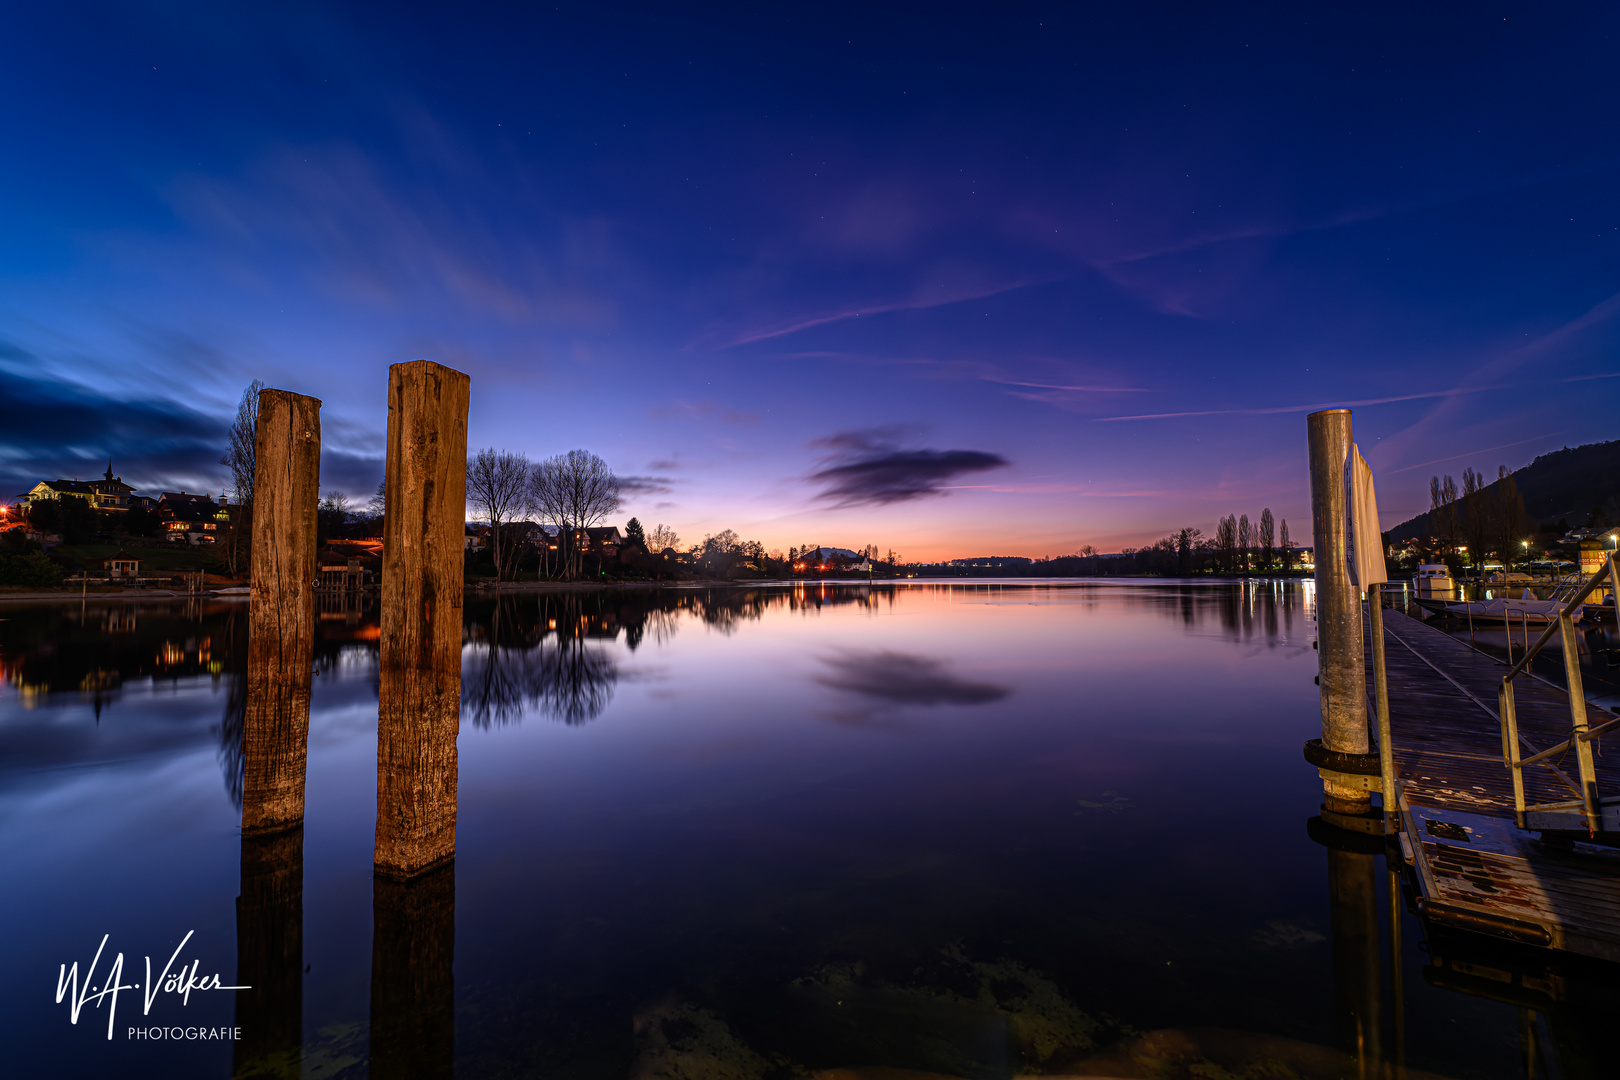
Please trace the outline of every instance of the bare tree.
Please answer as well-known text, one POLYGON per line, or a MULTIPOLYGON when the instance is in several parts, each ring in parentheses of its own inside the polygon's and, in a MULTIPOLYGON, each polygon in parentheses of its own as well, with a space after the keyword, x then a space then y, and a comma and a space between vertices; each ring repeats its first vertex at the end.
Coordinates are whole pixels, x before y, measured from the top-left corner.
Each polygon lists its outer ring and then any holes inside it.
POLYGON ((231 473, 236 508, 230 520, 230 537, 227 549, 227 559, 231 576, 236 577, 248 562, 247 558, 251 543, 251 516, 253 503, 256 463, 256 433, 260 392, 264 387, 263 381, 254 379, 243 392, 235 418, 229 430, 226 451, 219 460, 231 473))
POLYGON ((1291 540, 1286 520, 1284 518, 1280 524, 1279 545, 1283 570, 1287 572, 1292 570, 1294 557, 1294 546, 1291 540))
POLYGON ((515 576, 517 561, 511 549, 510 525, 521 518, 529 506, 529 485, 531 468, 526 455, 487 448, 478 451, 467 465, 467 500, 481 518, 489 523, 491 530, 491 546, 497 580, 507 580, 515 576))
POLYGON ((1477 573, 1482 573, 1494 529, 1493 514, 1485 489, 1488 485, 1483 476, 1470 468, 1465 468, 1463 476, 1463 493, 1460 501, 1463 534, 1468 543, 1471 564, 1477 573))
POLYGON ((1273 566, 1275 543, 1275 520, 1269 508, 1264 508, 1261 514, 1258 531, 1258 545, 1260 550, 1261 570, 1269 572, 1273 566))
POLYGON ((530 505, 547 521, 556 525, 570 576, 577 577, 581 569, 578 532, 597 526, 609 515, 617 511, 622 503, 619 480, 600 457, 581 448, 539 462, 531 471, 528 488, 530 505))
POLYGON ((1223 572, 1229 573, 1236 572, 1237 566, 1238 526, 1234 515, 1229 515, 1219 520, 1216 531, 1215 542, 1223 572))
POLYGON ((661 554, 664 550, 672 548, 678 549, 680 544, 680 538, 674 529, 660 523, 647 536, 648 550, 656 554, 661 554))
POLYGON ((1253 546, 1254 538, 1250 523, 1245 513, 1239 519, 1237 529, 1237 543, 1241 570, 1245 572, 1250 568, 1250 553, 1253 546))
POLYGON ((1441 561, 1454 562, 1457 535, 1457 486, 1453 477, 1447 475, 1443 481, 1437 476, 1431 477, 1430 488, 1431 503, 1430 518, 1430 530, 1439 545, 1441 561))
POLYGON ((1505 570, 1511 567, 1515 559, 1520 558, 1523 548, 1522 543, 1530 529, 1528 516, 1522 495, 1517 488, 1515 479, 1505 466, 1499 466, 1497 485, 1497 512, 1495 516, 1499 534, 1498 544, 1505 570))
POLYGON ((339 539, 345 534, 352 515, 352 505, 348 496, 341 491, 329 490, 319 504, 317 512, 318 542, 323 543, 333 539, 339 539))

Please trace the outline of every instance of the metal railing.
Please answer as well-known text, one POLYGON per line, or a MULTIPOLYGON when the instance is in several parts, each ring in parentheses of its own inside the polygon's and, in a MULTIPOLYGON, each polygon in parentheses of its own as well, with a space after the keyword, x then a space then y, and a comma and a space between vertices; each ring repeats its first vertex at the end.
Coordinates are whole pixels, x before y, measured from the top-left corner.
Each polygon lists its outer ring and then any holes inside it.
POLYGON ((1620 725, 1620 718, 1594 727, 1589 726, 1579 660, 1578 643, 1572 623, 1584 600, 1607 578, 1612 592, 1620 605, 1620 575, 1611 552, 1606 567, 1597 571, 1564 605, 1557 616, 1505 675, 1498 691, 1504 762, 1512 774, 1516 822, 1520 828, 1530 828, 1530 814, 1578 814, 1590 834, 1595 834, 1603 825, 1591 742, 1620 725), (1528 671, 1535 656, 1557 631, 1561 636, 1571 719, 1571 737, 1554 746, 1540 750, 1518 732, 1513 679, 1528 671), (1531 764, 1548 768, 1576 797, 1572 799, 1526 806, 1523 769, 1531 764), (1574 750, 1577 778, 1573 780, 1551 759, 1574 750), (1530 753, 1521 757, 1521 747, 1530 753))

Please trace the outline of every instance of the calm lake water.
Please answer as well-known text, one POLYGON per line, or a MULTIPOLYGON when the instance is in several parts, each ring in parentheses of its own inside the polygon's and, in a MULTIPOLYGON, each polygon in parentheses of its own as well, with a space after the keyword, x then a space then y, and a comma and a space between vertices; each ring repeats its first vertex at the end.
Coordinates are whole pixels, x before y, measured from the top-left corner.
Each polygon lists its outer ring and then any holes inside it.
MULTIPOLYGON (((467 601, 456 862, 414 892, 373 884, 378 673, 374 614, 331 609, 321 619, 309 727, 303 834, 267 853, 240 838, 246 603, 0 606, 0 1002, 8 1076, 435 1075, 573 1077, 767 1078, 882 1066, 986 1080, 1028 1073, 1148 1076, 1159 1053, 1165 1076, 1355 1075, 1353 1062, 1327 1050, 1355 1047, 1344 979, 1388 949, 1387 893, 1376 894, 1384 935, 1367 950, 1333 931, 1327 850, 1307 832, 1322 790, 1299 747, 1320 732, 1308 582, 801 585, 796 587, 530 594, 467 601), (125 982, 146 985, 190 932, 179 961, 235 985, 241 955, 273 958, 257 999, 226 989, 159 995, 143 1015, 145 989, 121 992, 109 1041, 110 1001, 85 1003, 76 1026, 56 996, 60 964, 87 965, 108 934, 95 986, 121 951, 125 982), (129 1027, 243 1027, 243 1042, 130 1039, 129 1027)), ((1441 986, 1419 922, 1403 914, 1399 972, 1384 961, 1377 1038, 1393 1048, 1398 1010, 1407 1065, 1452 1077, 1523 1076, 1521 1024, 1554 1034, 1577 1023, 1441 986)), ((1567 1051, 1563 1075, 1601 1075, 1567 1051)), ((1367 879, 1387 889, 1383 858, 1367 879)))

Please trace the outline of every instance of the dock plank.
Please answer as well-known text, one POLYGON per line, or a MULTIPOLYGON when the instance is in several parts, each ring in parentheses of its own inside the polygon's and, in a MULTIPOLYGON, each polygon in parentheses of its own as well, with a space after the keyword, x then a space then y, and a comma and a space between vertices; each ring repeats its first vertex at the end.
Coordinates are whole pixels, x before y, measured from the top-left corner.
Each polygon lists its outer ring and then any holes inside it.
MULTIPOLYGON (((1505 666, 1436 628, 1397 611, 1384 612, 1393 753, 1398 781, 1397 803, 1414 859, 1414 874, 1422 900, 1435 912, 1445 909, 1545 929, 1551 947, 1620 962, 1620 853, 1582 844, 1573 852, 1556 851, 1515 826, 1511 774, 1503 762, 1497 695, 1505 666), (1460 828, 1468 839, 1455 839, 1456 829, 1429 830, 1430 822, 1460 828)), ((1520 733, 1536 747, 1551 747, 1569 736, 1569 698, 1560 687, 1523 675, 1515 683, 1515 702, 1520 733)), ((1568 799, 1574 795, 1549 768, 1525 769, 1526 798, 1531 804, 1568 799)), ((1595 761, 1601 794, 1620 794, 1620 754, 1595 761)), ((1612 714, 1588 705, 1591 724, 1603 723, 1612 714)), ((1573 759, 1559 765, 1573 778, 1573 759)))

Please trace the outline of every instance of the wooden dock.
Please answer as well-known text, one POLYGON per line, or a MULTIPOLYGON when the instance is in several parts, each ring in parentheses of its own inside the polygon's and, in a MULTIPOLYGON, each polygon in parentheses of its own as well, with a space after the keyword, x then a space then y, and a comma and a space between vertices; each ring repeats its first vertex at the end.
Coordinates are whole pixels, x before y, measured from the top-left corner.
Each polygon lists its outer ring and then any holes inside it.
MULTIPOLYGON (((1620 961, 1620 850, 1580 842, 1561 850, 1516 827, 1511 776, 1505 764, 1496 695, 1506 669, 1499 661, 1416 619, 1388 609, 1384 613, 1392 744, 1397 778, 1394 803, 1401 817, 1400 847, 1421 911, 1432 922, 1612 961, 1620 961)), ((1552 747, 1570 736, 1569 697, 1560 687, 1523 675, 1515 683, 1520 734, 1537 747, 1552 747)), ((1538 765, 1524 769, 1527 801, 1537 804, 1571 796, 1552 770, 1538 765)), ((1620 793, 1620 756, 1613 763, 1596 756, 1599 790, 1606 795, 1620 793)), ((1606 711, 1587 705, 1593 727, 1611 718, 1606 711)))

